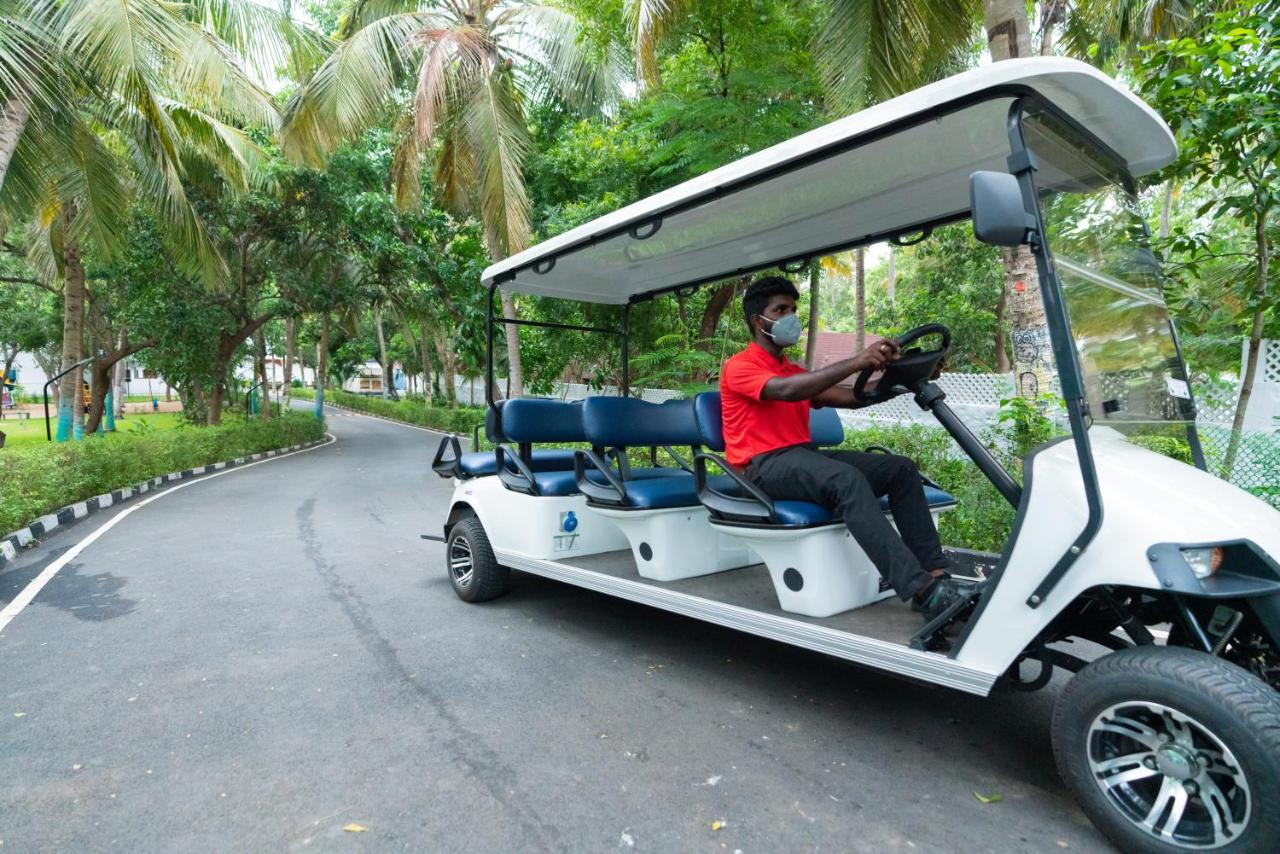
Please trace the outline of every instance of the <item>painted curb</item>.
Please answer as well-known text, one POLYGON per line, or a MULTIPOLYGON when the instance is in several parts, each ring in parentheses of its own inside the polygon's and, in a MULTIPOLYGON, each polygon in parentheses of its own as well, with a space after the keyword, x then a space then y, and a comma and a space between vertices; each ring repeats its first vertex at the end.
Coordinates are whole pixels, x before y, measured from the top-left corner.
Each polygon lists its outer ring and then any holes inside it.
POLYGON ((66 527, 92 514, 137 497, 167 484, 227 469, 268 458, 284 455, 325 443, 330 440, 326 438, 172 473, 157 476, 139 483, 86 499, 45 515, 0 539, 0 572, 17 559, 19 553, 36 547, 43 536, 60 527, 66 527))

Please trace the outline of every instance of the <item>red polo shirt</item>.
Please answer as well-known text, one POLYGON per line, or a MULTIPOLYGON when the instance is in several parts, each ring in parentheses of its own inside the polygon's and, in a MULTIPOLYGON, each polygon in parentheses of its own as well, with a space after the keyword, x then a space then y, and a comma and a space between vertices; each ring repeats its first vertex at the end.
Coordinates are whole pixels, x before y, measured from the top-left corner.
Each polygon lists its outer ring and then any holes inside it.
POLYGON ((781 362, 753 341, 748 347, 725 362, 720 382, 723 430, 728 463, 740 468, 745 467, 754 456, 780 448, 809 443, 811 439, 809 420, 810 401, 805 400, 792 402, 761 399, 762 392, 769 379, 805 372, 805 368, 792 362, 783 355, 781 362))

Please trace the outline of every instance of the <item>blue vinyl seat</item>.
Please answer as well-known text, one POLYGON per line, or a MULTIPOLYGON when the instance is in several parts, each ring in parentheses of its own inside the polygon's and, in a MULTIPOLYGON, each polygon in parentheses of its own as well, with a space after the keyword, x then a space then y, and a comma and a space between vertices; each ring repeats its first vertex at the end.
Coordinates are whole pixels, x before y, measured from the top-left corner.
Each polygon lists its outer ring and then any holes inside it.
MULTIPOLYGON (((518 445, 516 450, 504 445, 505 471, 497 471, 496 454, 492 466, 507 488, 541 496, 564 496, 576 494, 579 490, 573 468, 576 451, 560 449, 531 449, 535 443, 586 443, 588 439, 583 427, 583 415, 587 401, 566 402, 540 398, 522 398, 508 401, 501 411, 501 430, 507 441, 518 445), (532 475, 532 482, 520 469, 522 463, 532 475), (519 454, 518 459, 512 455, 512 450, 519 454), (567 457, 567 467, 562 468, 567 457)), ((657 467, 628 469, 628 477, 637 481, 668 476, 681 470, 657 467)), ((607 483, 605 475, 597 470, 588 470, 585 476, 593 483, 607 483)), ((617 468, 617 463, 606 463, 611 468, 617 468)), ((603 400, 612 398, 590 398, 603 400)))
MULTIPOLYGON (((597 459, 604 448, 612 448, 624 453, 627 448, 643 447, 692 448, 699 440, 692 400, 673 400, 657 404, 633 398, 611 397, 592 397, 583 403, 583 429, 597 459)), ((613 469, 615 483, 611 483, 599 473, 597 464, 597 471, 584 470, 577 484, 591 503, 636 510, 699 506, 692 472, 677 467, 631 468, 622 464, 613 469)))
MULTIPOLYGON (((835 523, 841 521, 823 506, 806 501, 772 500, 772 524, 789 527, 809 527, 835 523)), ((720 395, 717 391, 697 395, 693 403, 702 443, 710 450, 720 452, 724 450, 720 395)), ((813 444, 819 448, 839 446, 844 440, 844 429, 836 410, 827 408, 810 409, 810 431, 813 444)), ((940 488, 926 483, 923 487, 930 509, 936 511, 950 508, 957 504, 955 498, 940 488)), ((707 483, 712 490, 730 495, 744 496, 744 491, 729 492, 718 488, 714 478, 708 478, 707 483)), ((887 496, 879 496, 881 510, 888 513, 889 507, 887 496)), ((755 524, 769 524, 760 519, 752 519, 755 524)))

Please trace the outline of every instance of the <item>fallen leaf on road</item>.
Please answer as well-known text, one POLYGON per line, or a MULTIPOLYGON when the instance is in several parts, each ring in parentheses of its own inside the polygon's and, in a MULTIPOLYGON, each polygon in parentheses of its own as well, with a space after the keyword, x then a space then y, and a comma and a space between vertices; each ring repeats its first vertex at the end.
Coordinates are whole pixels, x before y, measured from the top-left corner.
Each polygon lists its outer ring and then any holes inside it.
POLYGON ((357 823, 350 823, 342 827, 344 831, 353 833, 366 832, 367 828, 357 823))
POLYGON ((15 718, 21 718, 26 716, 28 714, 25 712, 15 712, 14 715, 15 718))
POLYGON ((981 803, 986 804, 998 803, 1003 799, 1002 795, 998 793, 993 793, 989 795, 984 795, 974 790, 973 794, 981 803))
POLYGON ((725 827, 725 822, 721 820, 711 821, 710 828, 714 831, 719 831, 725 827))

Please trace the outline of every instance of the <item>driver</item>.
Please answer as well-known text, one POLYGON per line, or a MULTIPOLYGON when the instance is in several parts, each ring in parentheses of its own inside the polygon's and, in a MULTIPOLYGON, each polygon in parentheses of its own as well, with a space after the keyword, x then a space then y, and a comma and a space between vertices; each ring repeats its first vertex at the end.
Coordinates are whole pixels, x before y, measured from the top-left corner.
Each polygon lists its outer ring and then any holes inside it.
POLYGON ((802 329, 796 310, 798 291, 788 279, 768 275, 753 282, 743 295, 743 311, 753 342, 724 363, 720 384, 726 459, 748 480, 775 500, 799 500, 818 504, 841 516, 853 537, 902 600, 911 600, 914 608, 931 621, 963 595, 963 589, 944 571, 950 562, 944 557, 915 462, 903 456, 849 451, 820 451, 810 442, 809 407, 855 408, 861 405, 850 390, 836 384, 865 369, 880 369, 900 357, 898 345, 889 339, 876 343, 857 355, 811 372, 784 356, 784 349, 799 342, 802 329), (884 517, 877 497, 885 494, 901 537, 884 517))

